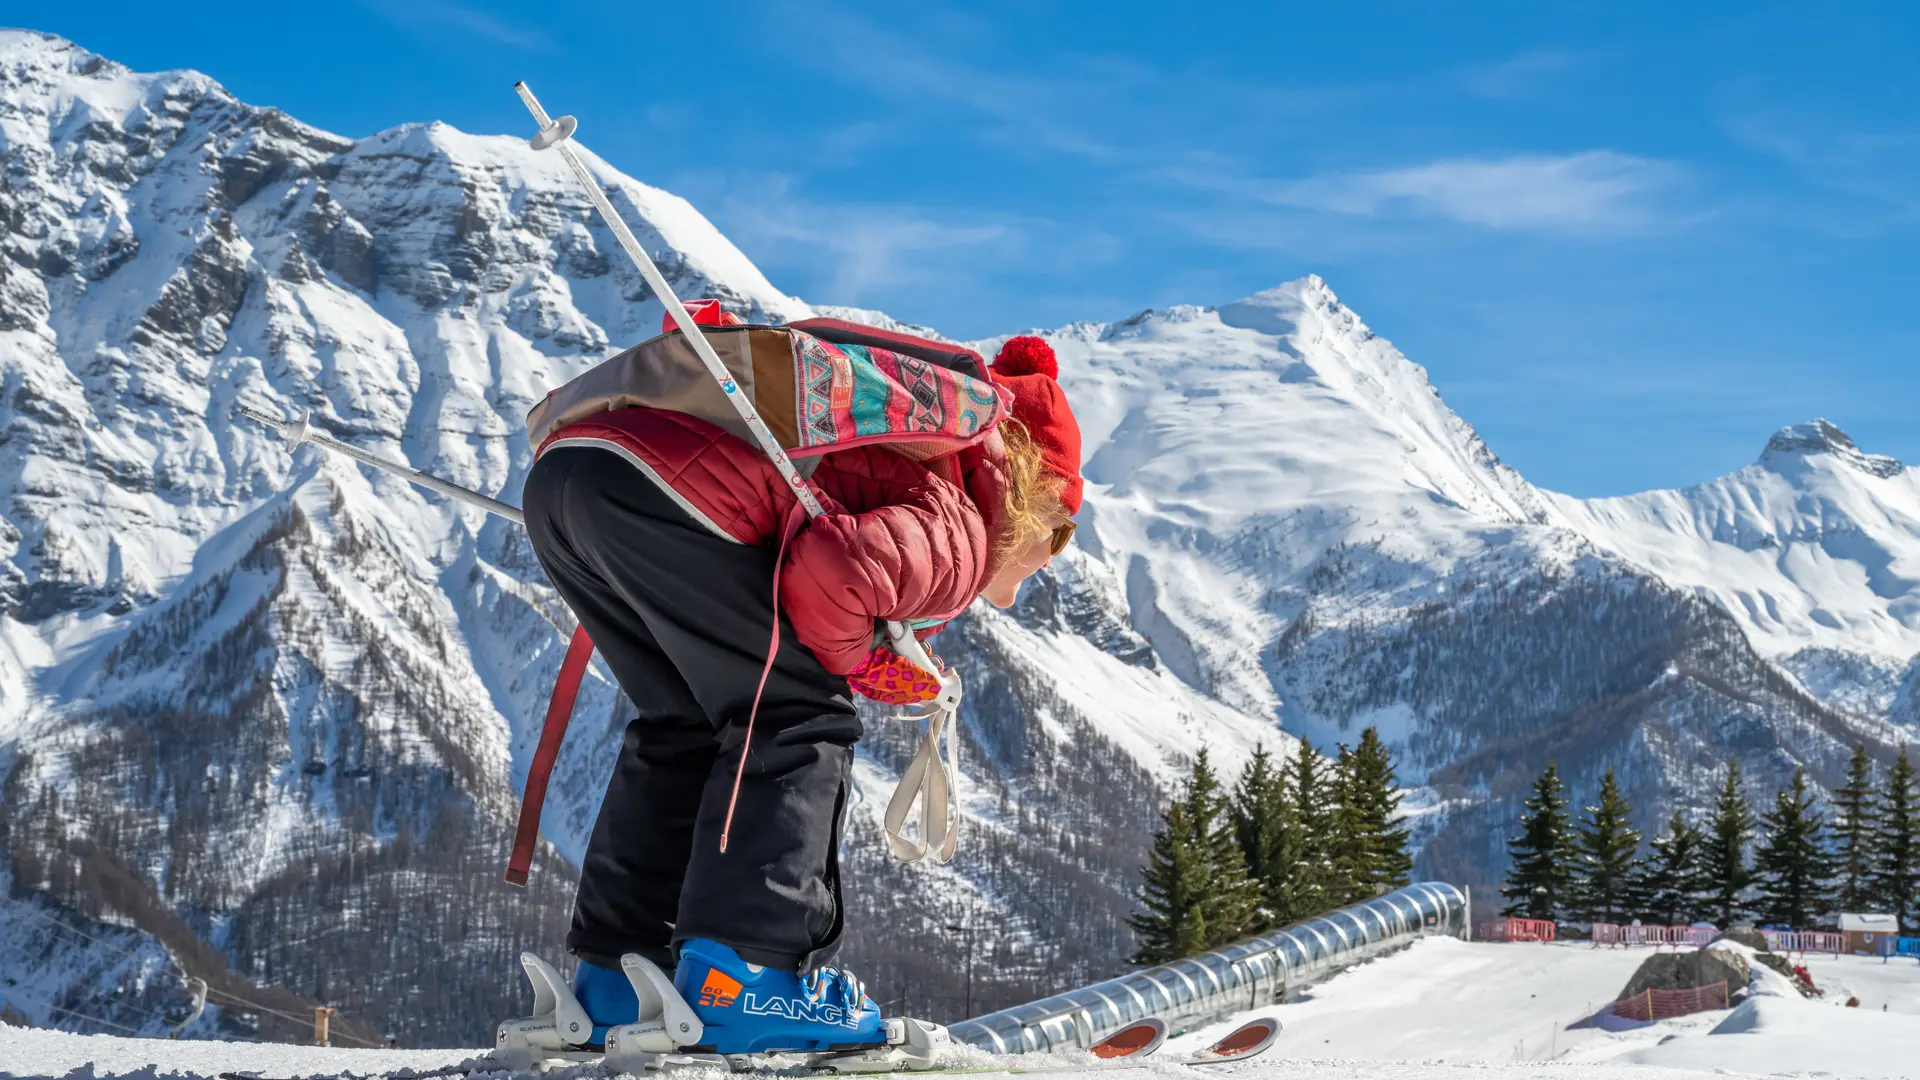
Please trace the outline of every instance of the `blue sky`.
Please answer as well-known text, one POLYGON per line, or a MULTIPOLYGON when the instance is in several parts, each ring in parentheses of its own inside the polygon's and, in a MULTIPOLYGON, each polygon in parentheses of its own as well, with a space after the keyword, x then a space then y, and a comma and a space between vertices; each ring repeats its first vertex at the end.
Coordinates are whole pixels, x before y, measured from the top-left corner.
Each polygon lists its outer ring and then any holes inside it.
POLYGON ((862 304, 963 337, 1124 316, 1149 305, 1223 302, 1313 271, 1431 375, 1446 400, 1533 482, 1584 496, 1690 484, 1750 463, 1775 427, 1824 414, 1868 449, 1920 463, 1920 51, 1920 5, 1411 3, 1193 5, 1027 1, 967 5, 495 3, 478 0, 280 5, 209 0, 181 6, 95 1, 33 10, 30 22, 141 70, 198 67, 245 99, 354 137, 412 120, 441 119, 469 131, 523 133, 528 122, 509 85, 525 77, 553 111, 580 115, 583 141, 628 173, 691 198, 785 290, 814 301, 862 304), (671 38, 648 21, 678 16, 671 38))

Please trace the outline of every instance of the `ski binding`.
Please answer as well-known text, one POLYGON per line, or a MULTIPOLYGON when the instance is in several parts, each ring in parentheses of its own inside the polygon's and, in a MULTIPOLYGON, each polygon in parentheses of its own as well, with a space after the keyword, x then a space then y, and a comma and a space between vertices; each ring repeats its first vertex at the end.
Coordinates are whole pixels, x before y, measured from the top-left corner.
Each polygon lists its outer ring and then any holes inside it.
MULTIPOLYGON (((594 1043, 593 1022, 573 994, 569 983, 554 967, 530 952, 520 958, 535 996, 534 1015, 501 1023, 497 1030, 494 1058, 511 1070, 523 1071, 602 1061, 610 1072, 643 1075, 679 1063, 723 1064, 737 1072, 751 1068, 761 1055, 718 1055, 699 1051, 705 1027, 659 966, 636 954, 623 955, 620 966, 639 999, 638 1020, 607 1029, 602 1043, 594 1043)), ((945 1027, 916 1019, 897 1018, 886 1020, 886 1046, 854 1051, 796 1054, 805 1068, 851 1073, 933 1069, 941 1052, 953 1044, 945 1027)))

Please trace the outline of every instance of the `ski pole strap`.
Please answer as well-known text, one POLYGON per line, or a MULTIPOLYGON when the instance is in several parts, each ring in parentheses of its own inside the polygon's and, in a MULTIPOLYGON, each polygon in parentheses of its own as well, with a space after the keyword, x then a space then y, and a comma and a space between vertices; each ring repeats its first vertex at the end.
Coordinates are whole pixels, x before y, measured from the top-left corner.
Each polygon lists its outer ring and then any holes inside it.
POLYGON ((940 678, 940 694, 909 718, 924 720, 927 726, 914 757, 897 784, 884 813, 883 826, 891 853, 897 859, 910 863, 930 861, 944 866, 956 852, 959 833, 958 776, 959 706, 963 687, 957 672, 934 661, 906 623, 890 621, 885 629, 889 645, 897 654, 940 678), (905 835, 906 821, 917 796, 921 806, 919 839, 905 835), (947 743, 943 758, 941 744, 943 734, 947 743))
POLYGON ((572 636, 553 690, 534 758, 530 765, 505 880, 512 885, 524 887, 528 879, 531 861, 538 836, 541 813, 550 776, 575 704, 577 693, 595 647, 582 624, 572 636))
POLYGON ((915 755, 896 786, 884 813, 883 826, 892 855, 900 861, 914 863, 927 861, 945 865, 956 853, 959 830, 959 809, 957 804, 958 718, 951 710, 936 706, 923 716, 928 723, 915 755), (921 805, 919 838, 906 835, 906 823, 916 797, 921 805), (940 743, 944 734, 947 743, 944 761, 940 743))

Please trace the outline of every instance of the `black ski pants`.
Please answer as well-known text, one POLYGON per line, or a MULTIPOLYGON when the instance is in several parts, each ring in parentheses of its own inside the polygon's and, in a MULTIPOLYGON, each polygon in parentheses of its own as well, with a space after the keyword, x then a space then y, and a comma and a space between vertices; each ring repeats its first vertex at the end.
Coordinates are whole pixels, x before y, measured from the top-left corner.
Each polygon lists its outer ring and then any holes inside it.
POLYGON ((730 946, 749 962, 803 971, 823 964, 840 940, 842 917, 838 863, 839 832, 849 790, 853 745, 862 733, 845 679, 828 673, 782 621, 780 649, 762 696, 751 746, 744 746, 746 723, 773 629, 774 550, 735 542, 706 528, 638 468, 610 449, 560 446, 540 457, 524 485, 526 522, 535 552, 552 583, 581 622, 639 714, 630 724, 586 850, 568 947, 582 959, 615 968, 622 953, 636 952, 672 971, 679 942, 704 937, 730 946), (747 759, 726 853, 718 849, 723 820, 742 752, 747 759))

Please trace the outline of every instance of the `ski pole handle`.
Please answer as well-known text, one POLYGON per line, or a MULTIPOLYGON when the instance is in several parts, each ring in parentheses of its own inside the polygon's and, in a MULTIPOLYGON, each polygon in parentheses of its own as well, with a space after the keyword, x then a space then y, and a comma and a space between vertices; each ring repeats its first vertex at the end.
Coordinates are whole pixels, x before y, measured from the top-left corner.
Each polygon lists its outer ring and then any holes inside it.
POLYGON ((941 693, 931 704, 942 710, 950 712, 956 710, 959 704, 962 688, 958 673, 950 670, 943 671, 908 625, 902 622, 888 622, 885 627, 889 645, 894 653, 933 675, 941 684, 941 693))

